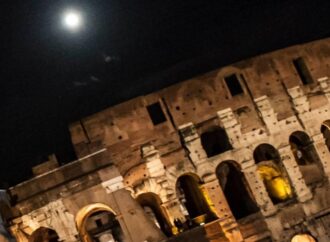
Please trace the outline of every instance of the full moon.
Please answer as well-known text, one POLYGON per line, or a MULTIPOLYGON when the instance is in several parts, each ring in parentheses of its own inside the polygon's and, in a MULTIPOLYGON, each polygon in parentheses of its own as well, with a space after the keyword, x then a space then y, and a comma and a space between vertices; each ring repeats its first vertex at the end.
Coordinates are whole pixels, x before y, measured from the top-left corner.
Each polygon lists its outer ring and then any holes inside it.
POLYGON ((77 11, 73 10, 67 10, 63 15, 63 19, 62 19, 64 27, 72 31, 77 31, 82 25, 83 20, 82 19, 81 13, 77 11))

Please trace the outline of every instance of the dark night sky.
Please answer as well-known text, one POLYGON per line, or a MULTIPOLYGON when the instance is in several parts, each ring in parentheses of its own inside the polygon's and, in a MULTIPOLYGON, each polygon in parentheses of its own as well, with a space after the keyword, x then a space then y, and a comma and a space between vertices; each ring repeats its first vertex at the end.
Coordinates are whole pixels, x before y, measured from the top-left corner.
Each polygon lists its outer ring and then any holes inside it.
POLYGON ((71 122, 101 110, 108 106, 161 88, 215 68, 252 56, 291 45, 330 36, 330 1, 266 0, 180 1, 168 0, 133 0, 129 1, 117 0, 70 1, 56 0, 10 0, 8 4, 0 3, 3 13, 1 17, 2 47, 2 56, 5 61, 1 68, 2 72, 0 86, 1 93, 0 112, 1 141, 0 148, 0 181, 14 184, 30 176, 30 167, 41 162, 41 157, 56 152, 63 164, 72 158, 72 154, 67 126, 71 122), (59 19, 61 12, 71 6, 75 6, 84 12, 86 25, 80 33, 69 33, 60 28, 59 19), (105 62, 105 56, 110 56, 111 62, 105 62))

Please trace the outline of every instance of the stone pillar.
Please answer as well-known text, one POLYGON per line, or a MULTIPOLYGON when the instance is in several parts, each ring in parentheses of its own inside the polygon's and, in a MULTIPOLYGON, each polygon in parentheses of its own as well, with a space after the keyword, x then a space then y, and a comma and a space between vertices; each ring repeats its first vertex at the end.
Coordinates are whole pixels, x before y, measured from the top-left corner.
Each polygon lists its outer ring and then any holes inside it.
POLYGON ((312 137, 312 141, 313 139, 315 149, 317 152, 323 167, 324 172, 327 177, 330 183, 330 153, 327 146, 326 147, 326 142, 323 136, 323 134, 317 134, 312 137))
MULTIPOLYGON (((263 182, 257 170, 257 165, 254 164, 248 167, 244 167, 242 170, 251 190, 258 206, 265 217, 270 216, 276 213, 277 209, 272 202, 270 198, 263 182)), ((252 161, 248 162, 251 163, 255 163, 252 161)))
POLYGON ((48 203, 47 205, 22 216, 21 221, 18 228, 26 233, 31 235, 35 231, 41 227, 43 227, 55 230, 58 236, 60 241, 72 242, 77 240, 76 237, 78 233, 74 219, 74 216, 68 212, 61 199, 48 203))
POLYGON ((194 125, 191 123, 187 123, 187 124, 180 126, 179 129, 182 137, 185 143, 185 146, 188 150, 190 159, 193 163, 194 164, 198 174, 203 179, 205 175, 211 174, 215 172, 214 171, 213 167, 207 162, 207 155, 201 143, 200 137, 199 136, 194 125))
POLYGON ((305 202, 311 199, 312 198, 312 194, 310 190, 307 186, 301 172, 289 145, 286 146, 282 147, 281 146, 278 150, 281 156, 281 159, 284 166, 288 174, 298 199, 301 202, 305 202))
POLYGON ((295 86, 295 87, 288 89, 287 89, 290 96, 294 105, 294 109, 298 112, 298 115, 305 114, 303 113, 309 112, 310 108, 310 105, 307 97, 304 93, 300 86, 295 86))
POLYGON ((188 124, 181 125, 179 128, 182 137, 185 144, 185 147, 188 149, 189 153, 189 157, 196 167, 200 164, 204 162, 207 157, 207 155, 205 151, 202 146, 200 138, 193 123, 186 123, 188 124))
POLYGON ((147 169, 149 172, 150 178, 165 176, 165 171, 164 166, 160 158, 160 155, 158 150, 152 145, 146 145, 142 146, 142 156, 146 164, 147 169))
POLYGON ((216 180, 215 175, 213 181, 208 182, 202 185, 202 187, 206 192, 209 200, 209 205, 211 205, 212 210, 217 216, 219 218, 217 222, 219 223, 225 235, 230 242, 240 242, 244 240, 240 232, 239 227, 231 211, 224 194, 217 179, 216 180))
POLYGON ((231 108, 227 108, 217 112, 217 113, 219 120, 223 125, 224 129, 225 129, 231 144, 234 149, 240 148, 241 146, 240 139, 242 135, 241 130, 241 126, 235 116, 231 108))
POLYGON ((270 133, 276 133, 280 131, 280 127, 278 123, 277 114, 274 110, 267 96, 261 96, 261 97, 254 99, 254 101, 256 104, 264 122, 269 132, 270 133))
POLYGON ((324 77, 320 78, 316 81, 318 81, 321 88, 325 94, 330 104, 330 81, 328 77, 326 76, 324 77))

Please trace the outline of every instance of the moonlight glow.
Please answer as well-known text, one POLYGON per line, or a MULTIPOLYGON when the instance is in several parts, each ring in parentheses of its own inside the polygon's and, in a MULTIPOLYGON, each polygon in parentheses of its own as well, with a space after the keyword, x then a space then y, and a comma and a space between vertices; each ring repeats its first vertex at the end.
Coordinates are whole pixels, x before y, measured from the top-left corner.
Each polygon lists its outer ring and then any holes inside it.
POLYGON ((83 21, 82 17, 80 12, 73 10, 68 10, 70 11, 66 11, 63 16, 63 19, 62 19, 64 27, 72 31, 76 31, 80 29, 82 25, 83 21))

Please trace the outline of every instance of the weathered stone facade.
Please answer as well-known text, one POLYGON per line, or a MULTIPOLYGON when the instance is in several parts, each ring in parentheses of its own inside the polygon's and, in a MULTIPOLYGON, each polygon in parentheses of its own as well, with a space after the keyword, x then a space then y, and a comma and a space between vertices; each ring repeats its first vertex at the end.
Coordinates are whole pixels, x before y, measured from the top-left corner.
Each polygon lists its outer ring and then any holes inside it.
MULTIPOLYGON (((76 220, 81 209, 91 211, 105 211, 114 215, 121 228, 123 241, 160 241, 171 235, 183 231, 177 221, 187 224, 191 222, 205 227, 207 241, 290 241, 296 234, 307 234, 323 242, 330 241, 330 144, 330 38, 301 45, 294 46, 227 66, 148 95, 136 98, 110 108, 72 124, 70 128, 72 140, 78 160, 42 174, 9 190, 12 200, 12 213, 6 217, 10 225, 10 230, 17 240, 24 241, 33 240, 33 233, 42 227, 54 230, 62 241, 92 240, 88 232, 81 227, 84 223, 76 220), (142 208, 150 207, 156 222, 151 222, 142 208)), ((104 241, 105 235, 100 233, 99 241, 104 241)), ((44 170, 40 167, 34 171, 44 170)))

